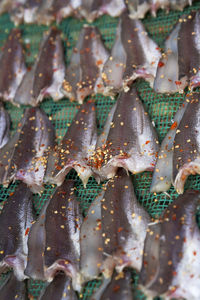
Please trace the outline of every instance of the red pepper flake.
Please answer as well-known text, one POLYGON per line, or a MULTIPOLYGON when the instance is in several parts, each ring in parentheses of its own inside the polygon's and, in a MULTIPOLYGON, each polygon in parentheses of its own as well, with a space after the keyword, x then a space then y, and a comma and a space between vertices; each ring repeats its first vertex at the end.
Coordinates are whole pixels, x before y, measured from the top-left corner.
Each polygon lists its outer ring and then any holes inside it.
POLYGON ((29 232, 30 228, 27 228, 25 232, 25 236, 27 236, 29 232))
POLYGON ((176 214, 173 214, 172 216, 172 220, 175 221, 176 221, 176 214))
POLYGON ((180 81, 175 81, 176 86, 177 85, 181 85, 183 83, 180 81))
POLYGON ((123 229, 122 227, 119 227, 118 230, 119 234, 123 229))
POLYGON ((174 271, 172 272, 173 276, 176 276, 178 274, 176 273, 178 272, 174 271))
POLYGON ((99 65, 103 64, 103 61, 101 60, 99 60, 95 63, 98 65, 99 65))
POLYGON ((60 171, 62 168, 62 167, 57 165, 56 168, 56 169, 60 171))
POLYGON ((90 48, 85 48, 85 50, 88 54, 90 52, 90 48))
POLYGON ((115 285, 113 289, 113 292, 118 292, 120 288, 120 286, 119 285, 115 285))
POLYGON ((164 66, 165 64, 163 62, 159 62, 158 64, 158 68, 159 66, 160 68, 164 66))
POLYGON ((11 196, 15 193, 13 192, 12 192, 8 195, 11 196))
POLYGON ((193 251, 193 255, 196 256, 197 252, 195 251, 193 251))
POLYGON ((150 143, 150 141, 148 139, 145 143, 146 145, 150 143))
POLYGON ((183 241, 186 242, 187 241, 185 237, 184 237, 183 241))
POLYGON ((171 125, 170 129, 172 129, 172 130, 177 128, 177 124, 178 125, 176 121, 171 125))

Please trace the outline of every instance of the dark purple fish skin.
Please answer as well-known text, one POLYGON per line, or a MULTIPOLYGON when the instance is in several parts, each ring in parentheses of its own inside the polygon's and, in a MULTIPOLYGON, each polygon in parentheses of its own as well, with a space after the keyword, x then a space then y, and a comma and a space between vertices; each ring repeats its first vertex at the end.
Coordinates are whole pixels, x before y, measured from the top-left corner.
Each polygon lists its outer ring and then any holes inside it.
POLYGON ((71 278, 62 273, 58 273, 55 277, 53 281, 49 284, 43 294, 38 300, 51 300, 49 299, 56 300, 78 300, 78 298, 72 287, 71 280, 71 278))
POLYGON ((80 291, 78 271, 79 267, 80 247, 79 243, 80 235, 80 227, 82 219, 81 216, 78 202, 76 200, 73 189, 74 183, 73 181, 65 181, 62 186, 57 189, 53 195, 44 206, 38 219, 32 227, 30 231, 28 243, 28 262, 25 274, 35 279, 46 280, 50 282, 52 281, 57 271, 63 271, 72 278, 73 288, 80 291))
POLYGON ((48 152, 55 144, 55 131, 53 126, 45 113, 40 108, 30 108, 25 110, 24 116, 18 126, 16 133, 2 149, 0 156, 0 165, 1 163, 0 174, 1 184, 6 186, 13 180, 21 180, 29 186, 33 192, 39 193, 43 188, 43 180, 47 162, 48 152))
POLYGON ((102 181, 107 178, 112 178, 115 174, 118 167, 122 167, 127 170, 128 170, 134 174, 142 172, 146 170, 153 171, 156 160, 156 158, 159 148, 158 140, 156 132, 139 98, 135 89, 132 87, 128 93, 123 92, 119 95, 113 117, 110 124, 106 124, 102 134, 105 139, 104 141, 100 135, 97 145, 96 153, 92 159, 94 164, 94 174, 95 172, 98 179, 98 175, 102 181))
POLYGON ((2 103, 0 103, 0 148, 2 148, 7 143, 9 139, 10 127, 10 118, 8 113, 4 108, 2 103))
POLYGON ((96 27, 85 24, 82 29, 80 33, 78 41, 76 47, 73 52, 69 65, 66 69, 65 78, 63 82, 63 93, 73 101, 74 100, 78 101, 79 103, 83 103, 84 99, 88 96, 95 93, 101 92, 103 87, 103 83, 101 77, 101 73, 103 66, 109 55, 101 39, 101 35, 99 31, 96 27))
POLYGON ((21 281, 17 280, 17 279, 13 273, 10 273, 5 283, 1 288, 0 291, 0 296, 1 300, 28 300, 27 292, 26 287, 26 283, 23 281, 21 281))
POLYGON ((43 45, 37 65, 35 72, 33 87, 33 93, 32 97, 35 99, 37 103, 43 100, 44 97, 50 95, 55 100, 59 100, 64 96, 60 90, 64 77, 65 70, 64 59, 64 52, 60 35, 60 31, 56 28, 52 28, 47 38, 43 45), (58 81, 56 83, 55 78, 58 81), (59 82, 58 80, 59 76, 59 82))
POLYGON ((13 102, 14 97, 17 89, 21 82, 26 70, 25 62, 24 53, 21 42, 21 31, 15 27, 11 32, 4 46, 0 59, 0 66, 1 64, 0 73, 0 98, 4 101, 8 101, 13 102))
POLYGON ((172 299, 176 298, 180 299, 198 299, 200 294, 199 283, 199 264, 200 256, 198 252, 200 241, 200 232, 196 220, 195 214, 200 203, 200 193, 197 191, 187 190, 184 194, 180 196, 171 204, 167 207, 158 222, 149 225, 145 242, 143 258, 143 264, 140 276, 140 283, 143 287, 142 288, 149 296, 152 291, 153 296, 160 295, 164 295, 168 296, 167 299, 172 299), (184 291, 184 285, 187 285, 187 291, 184 291))
POLYGON ((150 221, 150 217, 147 213, 137 201, 134 191, 132 181, 124 169, 120 169, 115 178, 108 183, 104 196, 104 202, 102 199, 101 209, 103 246, 104 262, 103 260, 102 271, 105 278, 111 277, 115 267, 118 271, 122 271, 124 267, 129 266, 140 272, 142 261, 142 255, 141 253, 143 249, 147 226, 150 221))
POLYGON ((133 296, 131 284, 131 272, 127 269, 125 269, 119 274, 117 274, 116 270, 113 274, 112 279, 110 283, 107 287, 105 291, 103 293, 100 299, 101 300, 132 300, 133 298, 133 296))
POLYGON ((3 208, 0 213, 0 237, 1 235, 0 244, 0 273, 1 273, 10 268, 13 268, 14 273, 18 280, 23 280, 27 277, 24 274, 24 270, 26 266, 27 262, 27 256, 28 252, 27 243, 28 237, 27 233, 30 227, 33 220, 32 201, 32 195, 31 191, 27 188, 25 184, 21 183, 17 188, 13 194, 5 201, 3 208))
POLYGON ((51 152, 48 161, 47 169, 45 177, 45 181, 54 184, 61 185, 63 182, 68 172, 73 168, 77 171, 85 186, 87 183, 89 178, 92 174, 91 168, 88 164, 89 157, 95 149, 97 138, 96 116, 95 107, 95 103, 92 101, 88 101, 83 104, 76 115, 67 131, 67 132, 60 144, 51 152))
POLYGON ((194 175, 200 173, 199 168, 199 135, 200 131, 199 128, 200 106, 200 93, 192 93, 187 97, 188 105, 181 121, 177 129, 177 132, 175 138, 174 144, 173 165, 173 184, 178 193, 183 193, 184 189, 184 185, 189 175, 194 175))

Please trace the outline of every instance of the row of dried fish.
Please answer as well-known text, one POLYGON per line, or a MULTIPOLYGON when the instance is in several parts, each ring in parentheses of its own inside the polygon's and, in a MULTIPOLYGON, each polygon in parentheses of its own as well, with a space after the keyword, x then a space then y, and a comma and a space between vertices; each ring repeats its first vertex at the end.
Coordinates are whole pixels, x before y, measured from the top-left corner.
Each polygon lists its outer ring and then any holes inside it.
POLYGON ((131 20, 125 12, 121 17, 117 28, 116 39, 110 54, 102 42, 100 32, 93 26, 85 25, 82 29, 76 46, 73 51, 69 65, 65 68, 63 47, 60 32, 53 27, 49 33, 45 35, 40 47, 40 51, 34 64, 30 70, 26 69, 21 40, 21 34, 18 29, 14 29, 11 33, 5 45, 0 60, 1 67, 0 74, 0 97, 5 101, 11 101, 14 105, 28 104, 35 106, 46 97, 51 97, 56 101, 66 96, 72 101, 76 100, 81 104, 87 96, 98 93, 101 93, 106 96, 112 96, 123 90, 128 91, 133 81, 139 78, 144 78, 158 93, 169 93, 182 92, 187 85, 192 89, 199 86, 199 60, 200 52, 198 44, 200 28, 200 12, 198 11, 181 18, 166 41, 165 52, 161 55, 160 49, 156 44, 148 35, 141 21, 137 20, 131 20))
MULTIPOLYGON (((199 250, 200 242, 200 232, 196 222, 195 214, 200 203, 200 191, 187 191, 167 207, 160 218, 152 220, 136 198, 131 180, 124 170, 120 169, 114 179, 110 180, 94 201, 89 209, 87 216, 83 221, 75 194, 74 181, 67 181, 60 187, 56 189, 54 193, 45 203, 37 220, 33 222, 31 195, 30 191, 22 182, 12 195, 5 202, 0 215, 0 229, 1 233, 0 246, 0 273, 4 272, 8 269, 13 269, 14 274, 8 284, 15 282, 15 291, 21 283, 16 284, 16 279, 22 281, 27 278, 47 281, 49 284, 46 290, 42 291, 38 299, 46 300, 57 294, 57 299, 77 299, 76 291, 80 292, 87 281, 96 278, 103 278, 102 284, 92 297, 92 299, 99 300, 133 299, 133 294, 131 282, 131 268, 139 274, 139 288, 151 299, 156 296, 162 296, 166 299, 182 298, 198 300, 200 296, 199 268, 200 258, 199 250)), ((20 300, 25 300, 24 284, 22 289, 17 291, 20 300)), ((14 291, 7 288, 7 297, 14 291)), ((9 299, 0 297, 3 300, 9 299)))
POLYGON ((192 4, 192 0, 130 0, 126 1, 122 0, 75 0, 77 1, 69 0, 44 0, 40 1, 34 0, 1 0, 0 5, 0 13, 9 12, 12 20, 16 25, 18 25, 23 22, 28 24, 35 23, 48 25, 54 21, 61 22, 63 18, 71 16, 79 18, 85 18, 89 22, 93 22, 97 18, 105 14, 115 17, 120 16, 124 11, 128 9, 130 17, 135 19, 138 18, 143 18, 148 11, 151 11, 152 15, 156 16, 157 9, 161 8, 169 11, 170 9, 179 10, 183 10, 184 7, 192 4))
MULTIPOLYGON (((12 180, 22 180, 36 193, 42 191, 44 182, 54 184, 61 185, 64 181, 65 177, 73 167, 76 171, 86 187, 86 185, 91 174, 99 181, 111 178, 115 175, 118 168, 122 167, 134 174, 142 172, 146 170, 153 170, 155 165, 157 154, 159 150, 159 145, 156 132, 152 124, 148 115, 145 111, 135 89, 133 87, 128 93, 122 92, 110 112, 102 133, 98 138, 97 133, 95 103, 91 100, 85 102, 80 108, 68 129, 66 134, 58 146, 55 141, 55 131, 51 122, 44 112, 39 108, 32 108, 26 109, 23 117, 19 123, 15 133, 3 147, 0 152, 0 183, 7 187, 12 180)), ((9 127, 9 123, 7 123, 1 129, 4 136, 9 127)), ((9 122, 3 114, 2 114, 2 122, 9 122)))

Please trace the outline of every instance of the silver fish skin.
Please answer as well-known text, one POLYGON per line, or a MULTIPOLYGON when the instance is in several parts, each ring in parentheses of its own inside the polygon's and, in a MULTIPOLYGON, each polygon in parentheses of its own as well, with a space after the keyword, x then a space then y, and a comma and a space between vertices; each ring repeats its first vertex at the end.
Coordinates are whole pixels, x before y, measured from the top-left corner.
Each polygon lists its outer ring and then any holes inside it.
POLYGON ((49 149, 54 147, 55 143, 55 131, 53 126, 45 113, 40 108, 30 108, 25 110, 24 116, 18 126, 16 133, 2 149, 0 155, 0 162, 1 166, 0 171, 0 183, 7 187, 9 183, 14 180, 20 180, 26 183, 34 193, 40 193, 43 189, 43 181, 46 168, 48 153, 49 149))
POLYGON ((93 174, 92 169, 89 163, 89 159, 95 149, 97 140, 96 114, 95 107, 95 103, 92 101, 88 101, 83 104, 80 108, 67 131, 63 139, 60 144, 53 149, 50 154, 48 160, 47 168, 45 176, 45 182, 53 184, 57 184, 59 186, 63 183, 66 176, 71 169, 75 169, 82 181, 85 187, 87 183, 89 178, 93 174))
POLYGON ((81 282, 82 286, 85 282, 99 277, 100 271, 100 265, 102 264, 103 258, 102 251, 101 251, 103 244, 102 238, 101 221, 101 202, 104 196, 104 191, 102 191, 95 199, 91 205, 89 209, 86 217, 83 221, 81 228, 80 251, 81 249, 80 264, 81 282))
POLYGON ((72 101, 76 100, 80 103, 83 103, 85 97, 95 93, 102 93, 103 89, 104 89, 101 74, 103 66, 109 55, 101 39, 101 35, 99 31, 96 27, 87 25, 85 24, 81 30, 77 44, 73 51, 70 62, 66 69, 65 78, 62 90, 66 97, 67 97, 72 101))
POLYGON ((93 171, 97 179, 102 180, 111 178, 115 175, 118 168, 121 167, 128 171, 132 172, 134 174, 146 171, 153 171, 156 162, 156 158, 159 150, 159 145, 157 135, 148 115, 145 111, 135 89, 132 87, 128 93, 123 92, 119 95, 114 112, 111 122, 107 122, 103 131, 99 139, 102 143, 97 141, 97 147, 95 153, 91 158, 91 163, 93 166, 93 171))
POLYGON ((180 123, 177 129, 174 144, 173 167, 173 184, 177 192, 181 195, 184 191, 184 185, 189 175, 200 174, 200 155, 199 148, 200 150, 199 139, 200 132, 199 128, 200 106, 200 93, 193 93, 188 97, 188 104, 186 110, 180 123))
POLYGON ((177 130, 177 128, 179 125, 183 117, 188 104, 187 99, 181 106, 175 115, 173 121, 174 121, 164 139, 161 144, 161 146, 159 151, 158 156, 154 170, 152 181, 150 189, 150 192, 157 192, 155 193, 165 192, 170 188, 173 180, 172 178, 173 174, 173 161, 174 145, 174 141, 177 130))
POLYGON ((200 282, 199 271, 200 255, 198 250, 200 246, 200 232, 196 220, 195 214, 200 203, 200 193, 197 191, 187 190, 184 194, 179 196, 174 202, 167 207, 159 220, 153 224, 150 223, 145 242, 143 258, 143 264, 139 279, 140 286, 143 291, 150 299, 158 295, 166 299, 192 299, 197 300, 200 296, 200 282))
POLYGON ((125 5, 123 0, 82 0, 80 8, 79 7, 80 15, 83 17, 89 22, 92 22, 99 17, 105 14, 107 14, 113 17, 115 17, 120 16, 120 15, 125 9, 125 5))
POLYGON ((132 19, 142 19, 144 18, 146 14, 151 8, 150 0, 128 0, 127 2, 126 0, 126 5, 129 11, 129 17, 132 19))
POLYGON ((0 289, 0 294, 1 300, 16 300, 14 299, 23 300, 28 300, 27 292, 26 287, 26 283, 23 281, 21 281, 17 280, 17 279, 13 273, 10 273, 5 283, 0 289))
POLYGON ((21 31, 15 27, 11 31, 5 44, 2 52, 0 56, 0 63, 1 67, 0 72, 0 98, 4 101, 8 101, 13 102, 14 97, 17 89, 21 82, 26 70, 25 62, 24 53, 21 41, 21 31))
POLYGON ((15 191, 5 202, 3 208, 0 213, 0 235, 1 233, 0 246, 1 250, 0 257, 0 273, 12 268, 15 275, 18 280, 23 280, 28 277, 24 276, 24 271, 26 267, 28 250, 27 245, 28 235, 28 231, 31 226, 31 222, 34 220, 32 206, 32 195, 31 191, 27 188, 25 184, 21 183, 20 184, 15 191))
POLYGON ((102 295, 100 299, 101 300, 133 300, 133 296, 131 284, 131 274, 130 270, 126 269, 124 269, 121 274, 117 274, 116 270, 113 274, 112 279, 110 283, 105 290, 102 295))
POLYGON ((26 73, 21 84, 18 89, 15 96, 14 102, 18 105, 25 104, 29 104, 35 107, 40 102, 46 97, 52 97, 54 101, 57 101, 64 97, 63 93, 61 91, 62 83, 64 78, 65 72, 64 55, 64 51, 60 34, 60 31, 55 28, 51 28, 50 32, 44 35, 44 38, 41 44, 39 53, 35 63, 31 70, 26 73))
POLYGON ((38 219, 31 228, 28 241, 28 260, 27 267, 25 271, 26 275, 36 280, 45 280, 51 283, 57 271, 62 271, 66 273, 66 275, 72 278, 72 284, 74 289, 80 291, 79 267, 80 251, 80 228, 82 220, 79 205, 75 197, 73 189, 75 183, 71 180, 69 180, 64 182, 62 186, 56 189, 53 195, 47 202, 43 208, 38 219))
POLYGON ((24 10, 24 23, 35 23, 37 19, 37 14, 40 8, 40 7, 45 0, 39 0, 41 1, 35 0, 26 0, 24 10))
POLYGON ((2 103, 0 103, 0 149, 7 144, 8 140, 9 140, 10 132, 10 118, 8 113, 4 108, 2 103))
POLYGON ((163 56, 158 65, 156 77, 154 84, 154 91, 161 93, 168 93, 183 92, 185 87, 189 84, 190 89, 194 89, 195 87, 199 86, 200 78, 199 66, 200 58, 200 48, 199 44, 200 32, 200 12, 193 12, 188 16, 183 15, 168 38, 165 43, 165 52, 163 56))
POLYGON ((142 264, 142 251, 144 246, 144 242, 146 234, 146 230, 150 221, 150 218, 148 214, 144 209, 137 201, 134 191, 132 182, 125 170, 120 169, 114 179, 109 182, 106 188, 104 196, 105 200, 101 202, 101 221, 103 245, 103 263, 101 267, 104 278, 111 278, 114 268, 120 273, 127 265, 138 271, 140 271, 142 264))
POLYGON ((111 54, 104 66, 102 75, 103 77, 105 88, 104 95, 111 95, 116 93, 122 89, 128 91, 132 82, 138 78, 143 78, 150 83, 151 88, 152 87, 156 73, 158 63, 161 57, 161 54, 157 45, 148 35, 145 28, 140 20, 133 20, 128 17, 127 13, 123 13, 120 18, 117 30, 115 42, 111 51, 111 54))
POLYGON ((74 15, 76 15, 77 11, 79 8, 81 4, 81 0, 54 0, 51 9, 51 13, 55 18, 57 23, 60 23, 64 17, 65 18, 74 15))
POLYGON ((39 296, 38 300, 50 300, 48 299, 57 300, 78 300, 78 298, 76 294, 73 289, 71 282, 71 278, 60 272, 60 273, 57 274, 54 279, 47 287, 43 293, 39 296))

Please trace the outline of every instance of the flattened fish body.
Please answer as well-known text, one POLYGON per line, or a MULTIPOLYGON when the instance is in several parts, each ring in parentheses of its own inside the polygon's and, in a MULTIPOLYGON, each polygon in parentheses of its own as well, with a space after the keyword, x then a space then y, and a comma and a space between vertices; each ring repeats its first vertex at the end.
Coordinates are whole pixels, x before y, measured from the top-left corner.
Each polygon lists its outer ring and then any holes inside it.
POLYGON ((158 47, 153 40, 149 38, 147 33, 143 25, 140 20, 132 20, 128 17, 127 13, 123 13, 121 17, 118 25, 116 39, 113 47, 111 51, 111 55, 108 59, 104 66, 103 70, 103 74, 104 83, 106 87, 105 94, 109 95, 118 91, 123 88, 125 91, 129 90, 129 85, 136 79, 140 77, 145 78, 150 84, 152 86, 156 74, 157 66, 159 60, 161 56, 160 52, 158 47))
POLYGON ((144 110, 143 106, 134 88, 132 88, 128 93, 122 92, 118 98, 111 124, 106 124, 102 134, 104 135, 99 138, 102 142, 102 144, 99 143, 92 161, 94 165, 94 172, 97 178, 99 176, 101 180, 113 177, 116 172, 118 167, 122 167, 127 170, 128 170, 134 174, 149 170, 153 170, 155 165, 157 155, 159 148, 156 132, 147 114, 144 110))
POLYGON ((58 273, 55 277, 53 281, 49 284, 44 292, 39 298, 38 300, 47 300, 51 299, 56 300, 78 300, 78 298, 72 287, 71 282, 71 278, 62 273, 58 273))
POLYGON ((32 194, 25 184, 21 183, 17 188, 13 194, 5 201, 3 208, 0 213, 0 233, 1 237, 0 242, 0 271, 1 273, 5 271, 10 268, 13 268, 14 273, 18 280, 23 280, 27 277, 24 274, 24 270, 26 266, 27 262, 27 257, 28 251, 27 246, 28 232, 31 226, 31 222, 33 221, 32 206, 32 194))
POLYGON ((66 70, 65 79, 63 83, 63 93, 72 100, 76 100, 80 103, 83 103, 85 97, 95 93, 102 92, 103 87, 103 83, 101 77, 101 73, 104 64, 108 57, 108 53, 103 44, 101 40, 100 33, 94 26, 85 25, 81 31, 76 47, 73 52, 70 63, 66 70))
POLYGON ((133 295, 131 285, 131 272, 127 269, 125 269, 119 274, 116 272, 113 273, 112 279, 110 283, 107 287, 105 291, 103 293, 100 299, 101 300, 131 300, 133 299, 133 295))
POLYGON ((183 117, 183 116, 188 104, 187 99, 182 105, 175 115, 173 124, 172 124, 170 129, 163 140, 159 151, 157 160, 153 175, 150 191, 158 193, 167 191, 170 187, 172 183, 173 179, 173 161, 174 145, 174 141, 177 129, 183 117))
POLYGON ((156 77, 154 84, 154 91, 161 93, 168 93, 183 92, 185 87, 189 84, 191 90, 199 85, 200 72, 199 74, 200 50, 199 42, 200 34, 200 16, 199 12, 192 12, 188 17, 184 15, 182 16, 167 40, 165 44, 165 53, 159 63, 158 66, 156 77))
POLYGON ((197 191, 191 191, 187 190, 184 194, 180 196, 171 204, 165 210, 160 220, 149 226, 145 242, 142 270, 140 276, 140 282, 142 290, 149 296, 162 296, 166 299, 192 299, 197 300, 200 296, 200 284, 199 271, 200 255, 198 252, 200 245, 200 233, 196 221, 195 214, 200 203, 200 193, 197 191))
POLYGON ((43 208, 39 217, 35 224, 34 223, 30 231, 28 243, 28 261, 25 273, 27 275, 34 279, 45 280, 51 282, 53 279, 57 271, 62 271, 72 278, 73 288, 80 291, 79 275, 78 277, 80 250, 80 234, 81 216, 78 202, 76 200, 72 189, 74 185, 73 181, 65 181, 62 186, 58 188, 43 208))
POLYGON ((101 268, 105 278, 111 278, 114 268, 116 268, 118 272, 122 271, 124 267, 129 266, 140 272, 142 261, 142 257, 141 253, 143 249, 147 226, 150 220, 149 216, 147 213, 137 201, 130 177, 127 175, 125 170, 121 169, 118 172, 115 178, 108 183, 104 196, 104 201, 101 202, 101 215, 102 219, 101 223, 102 227, 103 251, 103 263, 101 268))
POLYGON ((102 263, 103 258, 102 251, 102 247, 103 241, 102 241, 101 218, 101 202, 104 196, 104 191, 102 191, 96 198, 90 207, 86 217, 83 222, 81 228, 81 236, 80 245, 81 253, 80 262, 81 282, 82 284, 87 281, 91 280, 98 277, 100 273, 100 267, 102 263))
POLYGON ((60 144, 51 152, 48 161, 47 169, 45 177, 45 181, 54 184, 61 185, 69 171, 74 168, 83 182, 85 187, 89 178, 92 174, 92 170, 88 160, 90 156, 95 149, 97 138, 96 118, 95 105, 93 101, 88 101, 83 104, 80 108, 78 112, 67 131, 67 132, 60 144))
POLYGON ((54 146, 55 140, 55 133, 54 128, 45 113, 38 108, 25 109, 25 114, 21 121, 15 134, 1 151, 0 159, 1 167, 0 174, 1 182, 5 187, 13 180, 21 180, 29 186, 33 192, 39 192, 42 190, 44 174, 46 167, 48 154, 47 150, 54 146))
POLYGON ((16 300, 14 299, 23 300, 27 300, 28 298, 27 296, 26 285, 24 281, 21 281, 17 280, 17 279, 13 273, 11 273, 3 286, 0 290, 0 294, 1 300, 16 300))
POLYGON ((2 104, 0 102, 0 148, 2 148, 7 143, 9 139, 10 127, 10 118, 8 113, 4 108, 2 104))
POLYGON ((21 82, 24 75, 26 71, 25 60, 22 46, 21 41, 21 33, 19 29, 15 28, 11 30, 11 32, 4 46, 4 48, 1 54, 0 61, 1 68, 0 69, 0 98, 4 101, 8 101, 13 102, 14 97, 17 89, 21 82))
POLYGON ((200 97, 199 93, 192 93, 188 98, 187 96, 189 102, 187 106, 186 110, 180 123, 176 134, 174 144, 173 167, 173 184, 175 188, 178 193, 183 193, 184 189, 184 185, 189 175, 200 174, 200 141, 199 137, 200 133, 199 127, 200 113, 200 97))

